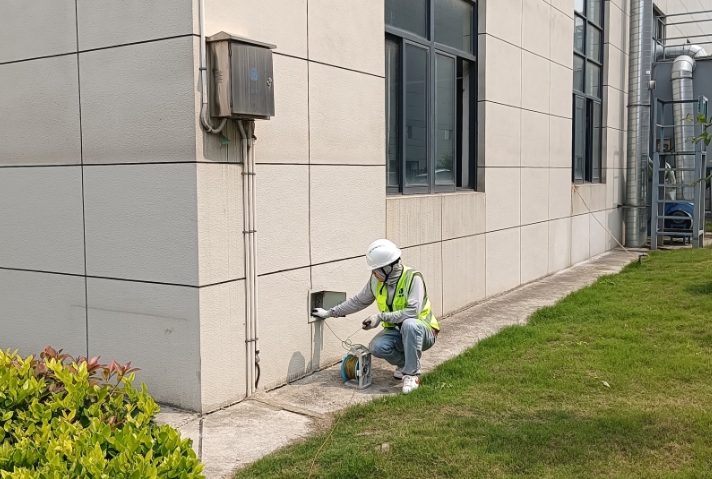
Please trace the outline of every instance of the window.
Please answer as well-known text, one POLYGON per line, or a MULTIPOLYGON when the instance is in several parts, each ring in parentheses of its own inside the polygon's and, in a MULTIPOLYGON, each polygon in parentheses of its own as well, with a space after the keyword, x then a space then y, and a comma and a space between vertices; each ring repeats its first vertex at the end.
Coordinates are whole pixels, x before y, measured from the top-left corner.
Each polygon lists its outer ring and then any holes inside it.
POLYGON ((603 0, 575 0, 574 36, 573 113, 573 147, 572 151, 573 181, 577 183, 592 182, 596 183, 601 182, 602 144, 602 81, 603 59, 603 0))
POLYGON ((386 99, 386 185, 388 194, 410 194, 454 191, 459 188, 475 188, 475 178, 477 82, 476 57, 476 10, 474 1, 464 0, 385 0, 386 41, 385 45, 386 99))
POLYGON ((654 7, 655 26, 654 27, 654 38, 656 42, 661 45, 665 45, 666 31, 666 19, 660 10, 656 7, 654 7))

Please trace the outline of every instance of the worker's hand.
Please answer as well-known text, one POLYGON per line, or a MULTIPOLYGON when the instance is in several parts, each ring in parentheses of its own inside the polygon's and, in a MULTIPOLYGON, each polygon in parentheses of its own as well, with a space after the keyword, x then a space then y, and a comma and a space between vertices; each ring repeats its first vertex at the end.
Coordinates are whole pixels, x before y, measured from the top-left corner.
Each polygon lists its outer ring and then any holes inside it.
POLYGON ((316 308, 312 309, 311 314, 313 317, 318 318, 325 319, 331 317, 331 314, 329 310, 326 310, 322 308, 316 308))
POLYGON ((372 329, 376 327, 380 324, 381 320, 378 314, 374 314, 362 322, 362 327, 365 331, 366 330, 372 329))

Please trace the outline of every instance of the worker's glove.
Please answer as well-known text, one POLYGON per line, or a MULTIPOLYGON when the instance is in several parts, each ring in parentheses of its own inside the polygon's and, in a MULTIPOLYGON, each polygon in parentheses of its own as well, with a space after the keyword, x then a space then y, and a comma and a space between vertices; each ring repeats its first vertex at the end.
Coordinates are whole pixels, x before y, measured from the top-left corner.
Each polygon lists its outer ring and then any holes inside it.
POLYGON ((318 318, 325 319, 331 317, 331 312, 322 308, 316 308, 312 309, 311 314, 313 317, 318 318))
POLYGON ((374 314, 362 322, 362 329, 367 330, 372 329, 376 327, 380 324, 381 320, 379 316, 379 314, 374 314))

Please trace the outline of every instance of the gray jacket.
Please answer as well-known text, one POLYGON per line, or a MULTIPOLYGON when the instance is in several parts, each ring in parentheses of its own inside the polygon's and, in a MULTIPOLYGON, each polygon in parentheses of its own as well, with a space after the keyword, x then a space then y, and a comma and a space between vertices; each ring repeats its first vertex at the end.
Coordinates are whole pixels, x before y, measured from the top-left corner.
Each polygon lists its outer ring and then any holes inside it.
MULTIPOLYGON (((425 300, 425 287, 423 281, 418 275, 413 278, 410 295, 408 296, 406 308, 399 311, 379 313, 379 319, 384 322, 399 324, 408 319, 417 319, 423 309, 425 300)), ((363 310, 372 304, 376 298, 376 289, 378 286, 378 280, 372 275, 369 281, 359 293, 331 309, 330 312, 332 317, 343 317, 363 310)), ((389 304, 393 300, 395 293, 397 284, 403 272, 403 268, 402 264, 396 264, 386 282, 387 296, 389 304)))

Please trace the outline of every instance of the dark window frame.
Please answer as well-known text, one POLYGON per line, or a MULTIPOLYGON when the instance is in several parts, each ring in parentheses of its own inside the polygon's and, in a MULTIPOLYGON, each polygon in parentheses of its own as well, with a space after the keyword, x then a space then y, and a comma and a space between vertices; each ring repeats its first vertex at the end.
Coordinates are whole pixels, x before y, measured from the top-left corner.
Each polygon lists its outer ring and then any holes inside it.
POLYGON ((386 24, 385 29, 386 40, 398 43, 400 52, 399 61, 399 116, 398 127, 399 149, 398 153, 399 171, 399 187, 386 185, 387 195, 408 194, 421 194, 454 192, 460 190, 475 190, 477 186, 477 101, 477 72, 478 66, 476 53, 478 48, 477 21, 477 0, 461 0, 472 5, 472 52, 467 52, 435 41, 435 4, 437 0, 428 0, 426 12, 427 38, 399 28, 386 24), (418 185, 408 186, 405 181, 406 169, 406 100, 406 45, 411 45, 426 49, 428 54, 426 75, 427 81, 427 141, 428 185, 418 185), (438 53, 455 59, 455 118, 453 136, 453 185, 436 185, 435 173, 437 160, 436 155, 436 136, 437 132, 436 117, 436 57, 438 53), (469 62, 469 114, 467 119, 469 127, 468 150, 468 158, 462 158, 462 129, 463 125, 461 92, 458 88, 461 79, 458 75, 462 61, 469 62), (467 163, 468 177, 466 184, 462 184, 462 164, 467 163))
POLYGON ((584 0, 584 15, 574 9, 574 21, 578 19, 583 21, 583 53, 576 50, 575 38, 576 32, 574 28, 574 41, 573 54, 575 59, 583 60, 583 67, 581 73, 583 80, 583 91, 577 89, 574 81, 572 108, 572 181, 578 184, 603 182, 603 143, 602 139, 603 129, 603 100, 604 50, 605 2, 601 2, 601 22, 597 23, 588 18, 591 14, 588 10, 591 0, 584 0), (585 104, 584 152, 583 171, 582 179, 577 177, 576 164, 576 144, 577 140, 576 109, 576 99, 582 99, 585 104), (588 91, 589 63, 598 66, 598 89, 600 96, 591 95, 588 91), (592 27, 601 33, 597 56, 589 56, 589 31, 592 27), (597 128, 594 122, 594 103, 600 107, 600 123, 597 128), (598 141, 599 150, 598 157, 594 159, 594 140, 598 141))

